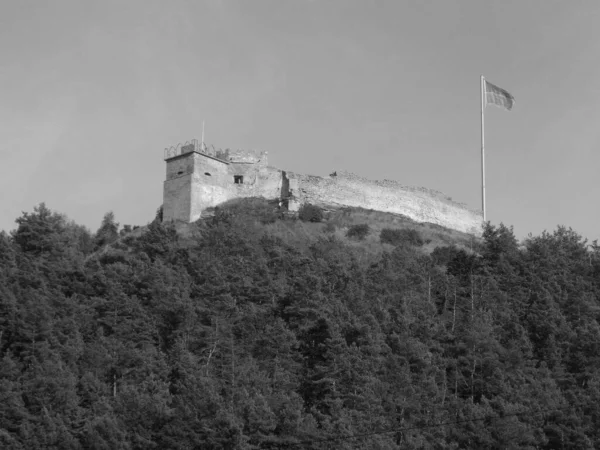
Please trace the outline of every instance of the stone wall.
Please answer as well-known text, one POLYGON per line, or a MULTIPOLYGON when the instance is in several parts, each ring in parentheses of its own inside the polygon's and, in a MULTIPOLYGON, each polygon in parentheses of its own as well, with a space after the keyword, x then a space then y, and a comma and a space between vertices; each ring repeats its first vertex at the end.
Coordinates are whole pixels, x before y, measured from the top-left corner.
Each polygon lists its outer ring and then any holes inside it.
POLYGON ((263 151, 245 150, 235 149, 237 150, 229 150, 229 162, 235 163, 258 164, 262 166, 267 166, 267 152, 263 151))
POLYGON ((186 157, 186 155, 181 155, 171 159, 167 165, 166 170, 166 181, 171 180, 179 177, 183 175, 191 175, 194 171, 194 159, 192 158, 186 157))
POLYGON ((163 191, 163 220, 182 220, 188 222, 193 220, 190 214, 190 209, 192 206, 191 192, 192 180, 193 174, 189 174, 170 179, 164 182, 163 191))
POLYGON ((215 158, 195 152, 192 157, 194 158, 194 170, 191 187, 191 221, 198 220, 201 216, 201 212, 207 208, 223 202, 228 199, 227 190, 227 186, 229 182, 228 169, 228 164, 215 158))
POLYGON ((229 168, 231 179, 236 175, 244 176, 242 184, 229 184, 229 198, 256 197, 264 197, 270 199, 277 199, 281 197, 282 175, 282 171, 276 168, 262 165, 242 164, 234 164, 232 163, 229 168))
POLYGON ((223 161, 205 152, 189 151, 179 153, 172 157, 167 159, 167 170, 163 193, 163 216, 165 220, 180 220, 188 222, 198 220, 204 210, 234 198, 251 197, 262 197, 276 199, 281 197, 282 179, 281 170, 267 166, 266 152, 258 153, 250 151, 232 151, 231 156, 231 161, 223 161), (243 182, 235 184, 235 177, 243 177, 243 182))
POLYGON ((167 160, 166 179, 163 190, 163 217, 169 220, 181 220, 189 222, 197 220, 201 216, 201 211, 208 207, 226 200, 225 188, 229 180, 228 173, 228 164, 208 155, 193 151, 180 154, 167 160))
POLYGON ((473 234, 481 234, 482 215, 478 211, 470 210, 463 204, 453 201, 442 193, 428 189, 405 186, 397 182, 388 180, 380 181, 372 181, 347 172, 337 172, 337 175, 326 178, 290 173, 290 178, 295 180, 296 190, 292 189, 292 193, 299 204, 310 203, 322 206, 352 206, 405 215, 416 221, 433 223, 449 228, 473 234))
POLYGON ((163 215, 165 220, 196 221, 204 210, 234 198, 251 197, 263 197, 271 199, 289 200, 289 210, 296 211, 302 203, 310 203, 326 207, 358 207, 405 215, 418 222, 428 222, 473 234, 481 234, 482 215, 478 211, 470 210, 463 204, 455 202, 440 192, 422 188, 408 187, 394 181, 372 181, 347 172, 340 172, 326 178, 287 172, 267 165, 267 152, 241 151, 231 151, 229 161, 223 161, 206 152, 190 151, 167 159, 167 175, 164 187, 164 200, 163 215))

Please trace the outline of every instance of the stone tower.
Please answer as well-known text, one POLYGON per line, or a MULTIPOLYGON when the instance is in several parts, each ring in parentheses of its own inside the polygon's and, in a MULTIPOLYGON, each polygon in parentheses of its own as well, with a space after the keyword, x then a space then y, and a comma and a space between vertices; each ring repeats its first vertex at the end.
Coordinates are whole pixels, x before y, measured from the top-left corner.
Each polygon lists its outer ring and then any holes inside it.
POLYGON ((224 151, 206 148, 193 139, 190 143, 165 149, 166 175, 163 191, 163 220, 176 220, 190 222, 198 220, 203 210, 234 198, 259 196, 271 199, 282 198, 282 190, 287 189, 287 185, 282 182, 286 174, 278 169, 267 166, 267 153, 263 152, 237 150, 233 151, 228 150, 224 151))

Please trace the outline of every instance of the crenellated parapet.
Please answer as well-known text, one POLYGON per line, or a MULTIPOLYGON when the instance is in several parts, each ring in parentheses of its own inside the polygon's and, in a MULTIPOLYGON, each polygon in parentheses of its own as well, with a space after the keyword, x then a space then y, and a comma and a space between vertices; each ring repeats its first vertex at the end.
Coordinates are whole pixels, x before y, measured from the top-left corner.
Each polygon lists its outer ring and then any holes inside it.
POLYGON ((267 152, 263 151, 239 149, 224 149, 200 142, 196 138, 164 149, 164 159, 165 161, 179 156, 194 152, 222 160, 222 161, 241 164, 256 164, 267 165, 267 152))
POLYGON ((164 161, 187 153, 194 152, 201 153, 201 146, 196 138, 191 141, 188 141, 184 143, 178 143, 177 145, 165 148, 164 151, 164 161))

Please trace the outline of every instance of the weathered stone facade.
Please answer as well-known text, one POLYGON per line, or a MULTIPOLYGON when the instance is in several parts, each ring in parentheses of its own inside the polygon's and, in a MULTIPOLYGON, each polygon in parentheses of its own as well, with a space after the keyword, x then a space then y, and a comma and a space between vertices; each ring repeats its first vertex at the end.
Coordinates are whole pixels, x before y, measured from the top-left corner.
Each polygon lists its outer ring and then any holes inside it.
POLYGON ((337 172, 326 178, 299 174, 268 166, 266 152, 242 151, 219 151, 198 145, 197 140, 192 143, 165 150, 167 170, 163 199, 163 220, 177 220, 192 222, 200 218, 203 210, 234 198, 247 197, 262 197, 278 200, 291 211, 297 210, 302 203, 310 203, 325 207, 337 207, 352 206, 405 215, 418 222, 428 222, 471 234, 481 234, 482 214, 478 211, 470 210, 463 204, 455 202, 441 193, 427 189, 404 186, 394 181, 372 181, 347 172, 337 172))

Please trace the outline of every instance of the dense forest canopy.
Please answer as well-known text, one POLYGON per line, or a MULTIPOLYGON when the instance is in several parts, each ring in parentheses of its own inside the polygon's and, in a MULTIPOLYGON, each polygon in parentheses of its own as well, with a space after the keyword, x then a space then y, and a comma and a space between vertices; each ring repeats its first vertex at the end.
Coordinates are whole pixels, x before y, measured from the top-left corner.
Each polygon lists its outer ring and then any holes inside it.
POLYGON ((383 230, 375 238, 367 223, 351 227, 281 218, 267 203, 252 199, 217 209, 212 217, 188 226, 185 234, 157 218, 145 228, 121 230, 110 212, 94 234, 41 204, 16 220, 16 230, 0 236, 0 449, 251 449, 268 448, 413 449, 516 448, 533 449, 600 448, 600 248, 564 226, 518 242, 510 227, 485 225, 483 238, 470 248, 449 244, 426 250, 418 229, 383 230), (319 232, 310 238, 299 238, 296 230, 306 225, 319 232), (379 252, 369 251, 373 239, 381 240, 379 252))

